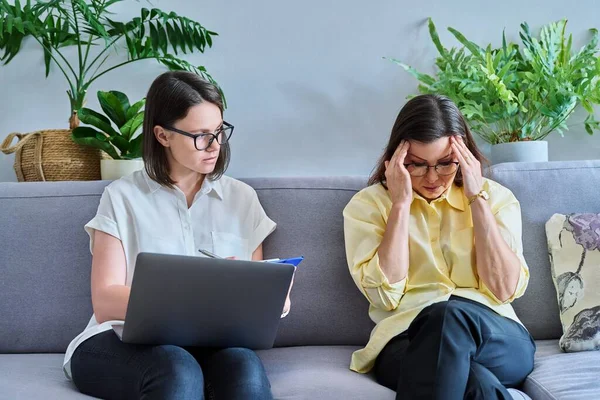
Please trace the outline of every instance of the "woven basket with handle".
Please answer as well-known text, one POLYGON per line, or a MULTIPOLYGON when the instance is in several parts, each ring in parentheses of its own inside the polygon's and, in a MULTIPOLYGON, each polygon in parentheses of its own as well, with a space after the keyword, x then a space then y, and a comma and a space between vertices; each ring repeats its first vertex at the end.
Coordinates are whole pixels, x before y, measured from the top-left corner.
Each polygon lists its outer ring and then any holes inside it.
POLYGON ((79 180, 100 180, 100 167, 101 151, 90 147, 81 146, 73 142, 70 136, 71 130, 62 129, 60 130, 45 130, 33 132, 28 134, 13 133, 9 134, 0 146, 0 150, 5 154, 16 153, 14 166, 18 181, 56 181, 79 180), (16 137, 18 141, 14 146, 10 145, 16 137))

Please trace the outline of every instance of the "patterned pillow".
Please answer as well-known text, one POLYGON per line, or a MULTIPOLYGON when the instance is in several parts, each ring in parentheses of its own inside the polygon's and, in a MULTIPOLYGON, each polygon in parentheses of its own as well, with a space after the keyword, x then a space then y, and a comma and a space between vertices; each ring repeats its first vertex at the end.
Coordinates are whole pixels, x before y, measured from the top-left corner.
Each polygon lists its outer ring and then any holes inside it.
POLYGON ((553 280, 556 288, 563 329, 563 334, 560 340, 560 346, 564 352, 571 352, 600 349, 600 214, 591 214, 570 214, 566 215, 554 214, 546 224, 546 229, 553 280))

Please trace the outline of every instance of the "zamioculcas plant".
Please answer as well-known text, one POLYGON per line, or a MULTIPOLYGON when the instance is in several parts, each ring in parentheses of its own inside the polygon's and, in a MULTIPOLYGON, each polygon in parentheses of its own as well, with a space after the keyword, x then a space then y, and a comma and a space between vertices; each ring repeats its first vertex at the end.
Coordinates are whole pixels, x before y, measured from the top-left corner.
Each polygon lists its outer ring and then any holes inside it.
POLYGON ((123 93, 116 91, 98 91, 97 96, 102 109, 106 115, 101 114, 93 110, 86 108, 80 109, 78 113, 81 122, 90 126, 81 126, 73 129, 72 138, 76 143, 97 148, 103 151, 116 160, 123 160, 139 158, 142 156, 142 135, 136 135, 143 124, 145 98, 131 105, 127 96, 123 93))

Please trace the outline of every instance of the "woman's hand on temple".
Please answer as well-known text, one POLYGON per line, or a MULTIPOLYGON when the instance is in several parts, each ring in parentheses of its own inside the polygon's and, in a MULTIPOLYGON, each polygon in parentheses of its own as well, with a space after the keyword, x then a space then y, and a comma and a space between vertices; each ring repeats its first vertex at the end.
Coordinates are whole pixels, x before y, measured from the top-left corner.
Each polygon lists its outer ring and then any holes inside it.
POLYGON ((412 186, 410 174, 404 165, 405 158, 410 147, 410 143, 407 141, 402 141, 394 153, 390 161, 385 161, 386 172, 385 172, 386 182, 393 204, 398 204, 403 203, 410 204, 412 200, 412 186))
POLYGON ((453 151, 457 158, 462 172, 464 192, 467 198, 477 195, 482 190, 483 184, 483 179, 481 171, 481 164, 473 155, 464 143, 463 139, 453 135, 450 140, 453 151))

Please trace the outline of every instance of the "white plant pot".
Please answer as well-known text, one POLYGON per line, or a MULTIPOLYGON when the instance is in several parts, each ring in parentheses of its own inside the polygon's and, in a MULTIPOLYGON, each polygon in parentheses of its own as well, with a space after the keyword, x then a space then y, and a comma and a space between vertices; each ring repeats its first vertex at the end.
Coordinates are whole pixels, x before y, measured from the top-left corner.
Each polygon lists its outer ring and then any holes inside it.
POLYGON ((548 162, 548 143, 545 141, 522 141, 520 142, 515 142, 498 144, 491 146, 491 158, 492 164, 496 164, 508 162, 548 162))
POLYGON ((144 164, 141 159, 129 160, 123 160, 101 159, 101 176, 103 180, 115 180, 128 175, 134 172, 143 168, 144 164))

